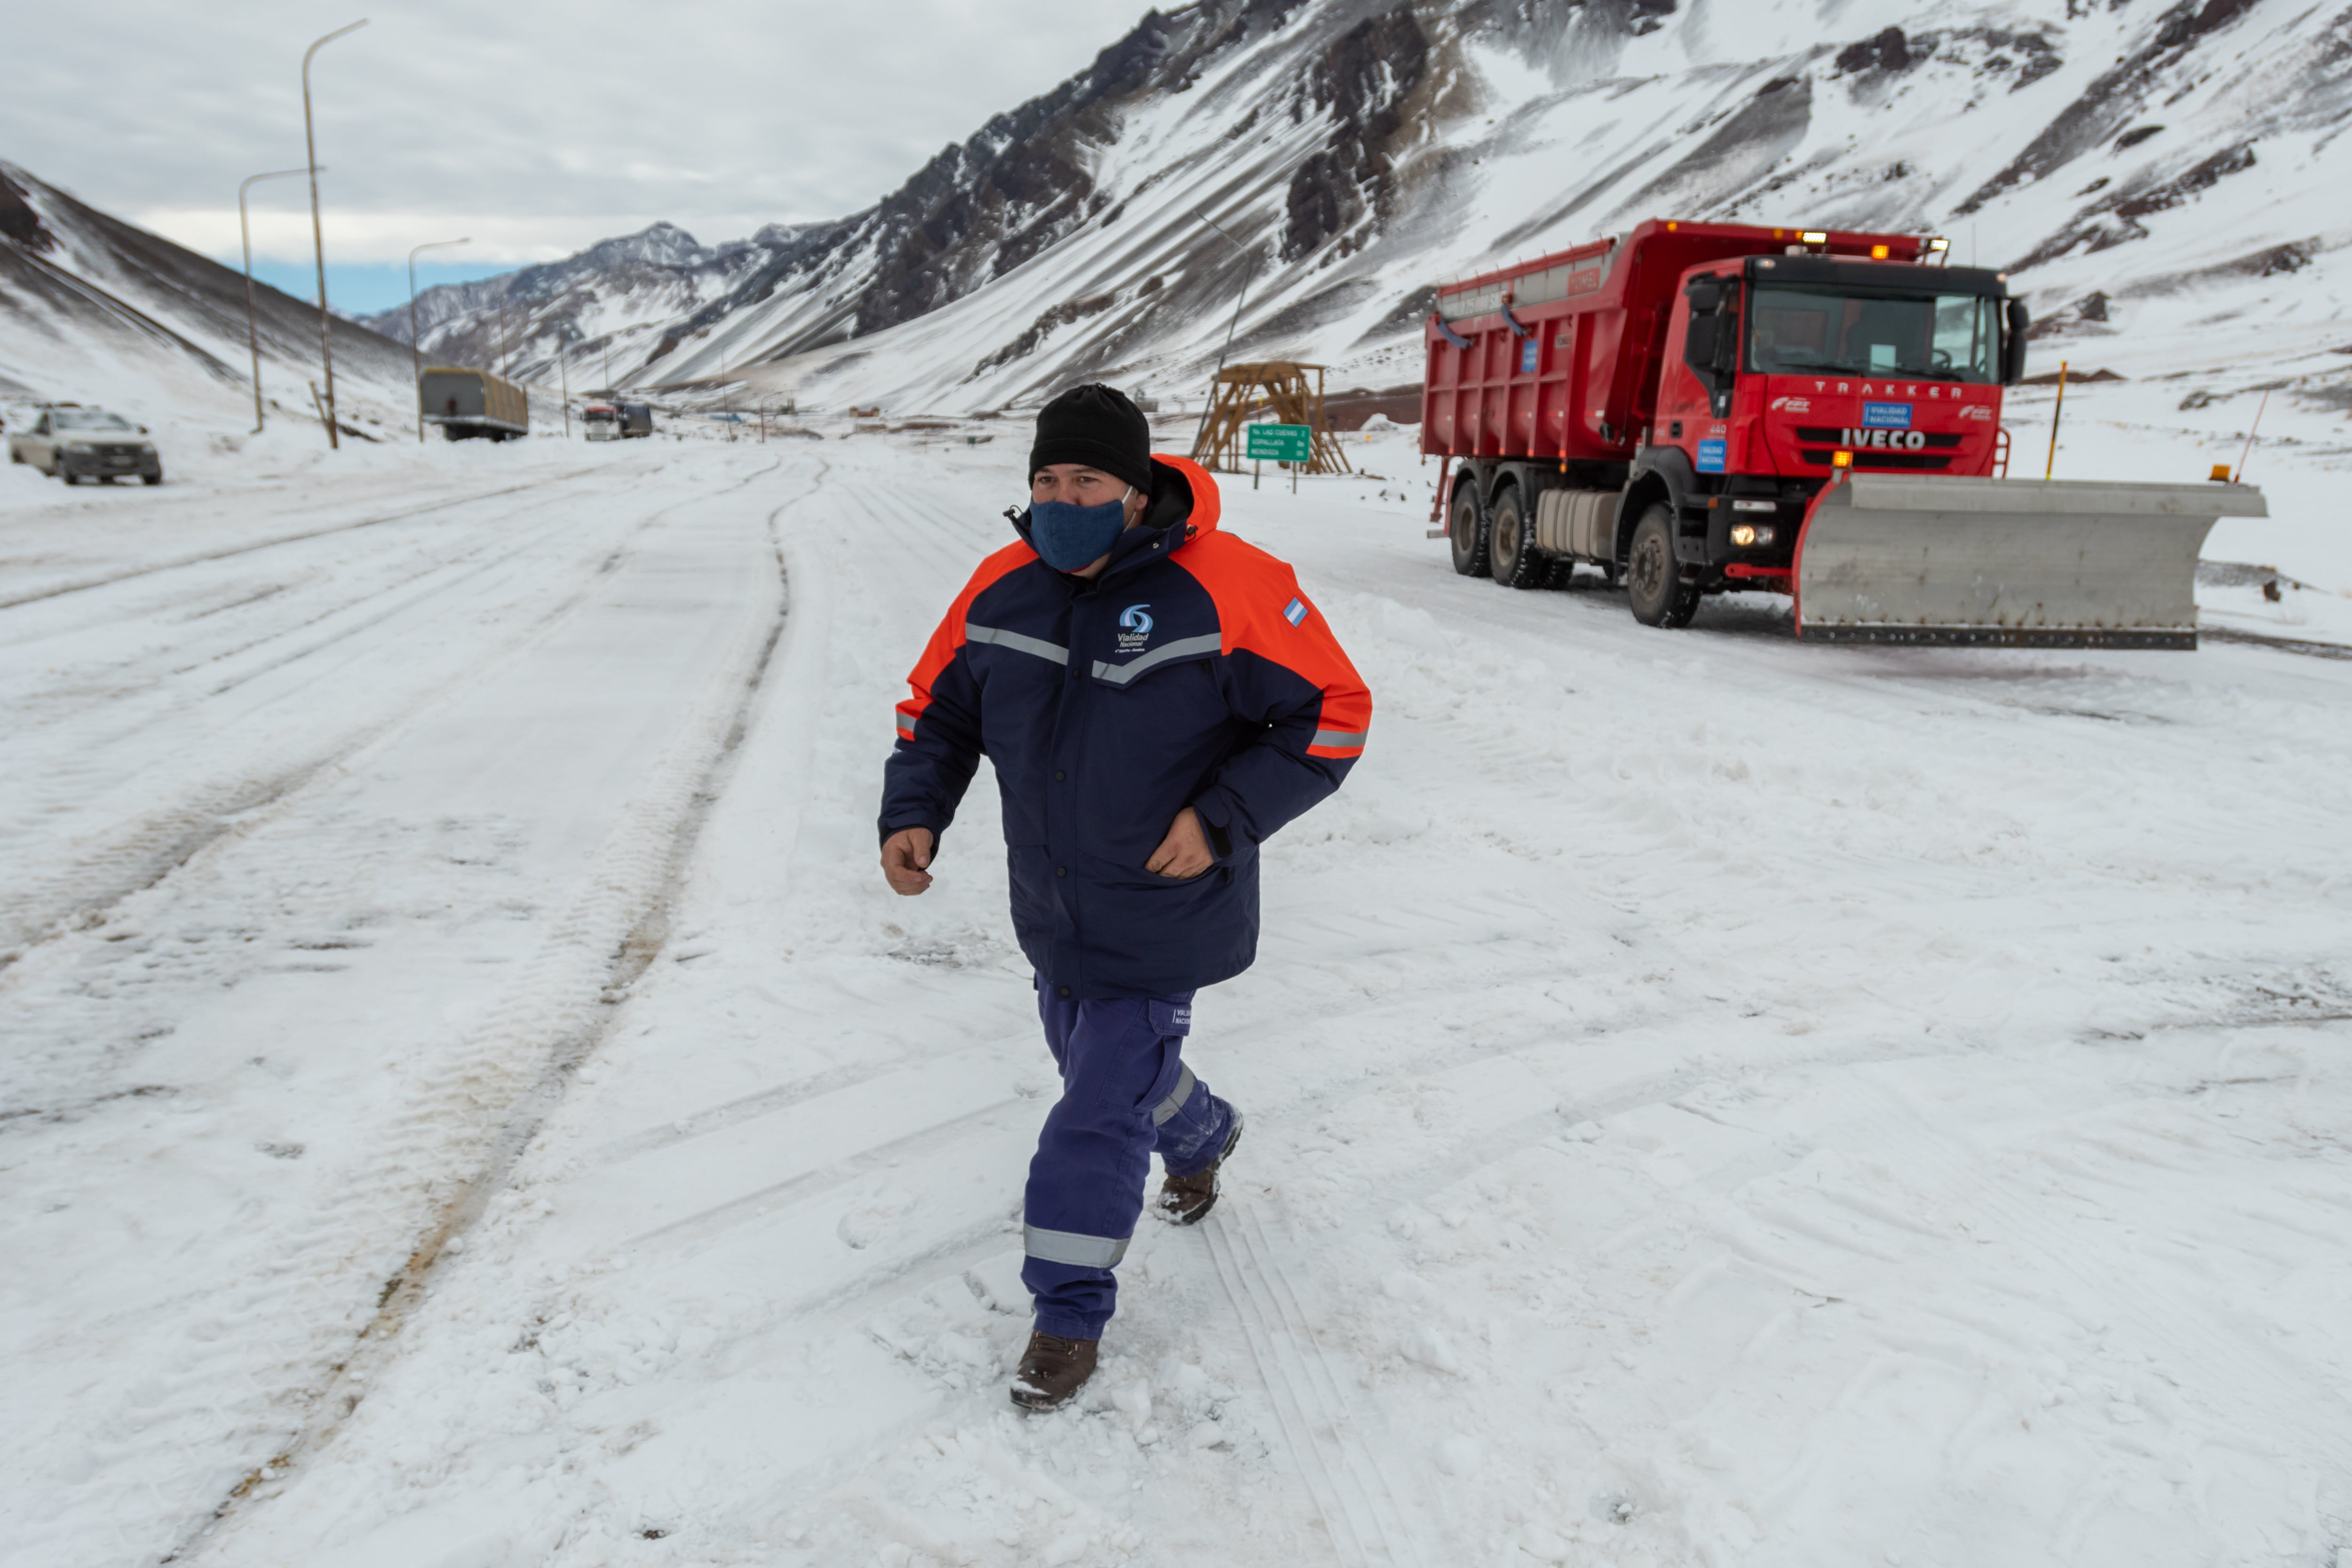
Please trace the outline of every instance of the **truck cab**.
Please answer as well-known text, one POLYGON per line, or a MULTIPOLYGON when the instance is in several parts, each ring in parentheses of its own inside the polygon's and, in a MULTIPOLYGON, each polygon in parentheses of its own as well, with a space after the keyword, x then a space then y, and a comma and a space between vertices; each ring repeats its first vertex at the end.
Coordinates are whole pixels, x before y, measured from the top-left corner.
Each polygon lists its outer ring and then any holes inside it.
POLYGON ((1744 257, 1685 268, 1674 293, 1652 420, 1629 475, 1624 510, 1633 518, 1663 505, 1675 518, 1672 566, 1686 589, 1780 586, 1790 573, 1798 530, 1813 498, 1843 474, 1854 471, 1991 477, 2001 465, 2001 388, 2022 374, 2025 315, 1999 272, 1805 253, 1744 257))

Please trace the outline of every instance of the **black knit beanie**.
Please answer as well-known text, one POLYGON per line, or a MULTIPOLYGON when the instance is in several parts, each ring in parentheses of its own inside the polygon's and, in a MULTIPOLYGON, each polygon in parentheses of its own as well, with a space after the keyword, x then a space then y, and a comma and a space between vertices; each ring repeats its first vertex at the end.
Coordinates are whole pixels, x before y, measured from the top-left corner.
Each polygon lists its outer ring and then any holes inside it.
POLYGON ((1068 389, 1045 405, 1038 416, 1029 469, 1031 476, 1050 464, 1073 463, 1092 467, 1124 480, 1147 496, 1153 489, 1149 424, 1145 416, 1125 395, 1109 386, 1089 383, 1068 389))

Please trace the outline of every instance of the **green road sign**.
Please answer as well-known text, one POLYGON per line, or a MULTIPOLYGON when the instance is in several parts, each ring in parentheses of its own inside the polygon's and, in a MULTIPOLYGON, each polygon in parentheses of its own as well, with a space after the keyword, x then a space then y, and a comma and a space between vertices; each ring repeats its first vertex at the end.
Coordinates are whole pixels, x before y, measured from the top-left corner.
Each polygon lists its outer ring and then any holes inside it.
POLYGON ((1311 458, 1311 427, 1307 426, 1260 423, 1244 426, 1246 435, 1245 456, 1248 459, 1304 463, 1311 458))

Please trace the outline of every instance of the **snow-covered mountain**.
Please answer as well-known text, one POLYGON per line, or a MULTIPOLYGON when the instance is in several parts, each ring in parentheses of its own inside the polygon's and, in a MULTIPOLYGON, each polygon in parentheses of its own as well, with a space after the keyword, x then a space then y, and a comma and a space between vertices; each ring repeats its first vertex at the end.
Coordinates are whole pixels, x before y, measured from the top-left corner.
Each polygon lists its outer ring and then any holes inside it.
POLYGON ((739 379, 809 400, 958 411, 1033 400, 1082 373, 1180 392, 1202 383, 1245 283, 1236 353, 1315 358, 1373 385, 1412 378, 1418 322, 1434 280, 1666 216, 1945 232, 1961 258, 2012 268, 2051 332, 2106 339, 2102 353, 2155 353, 2167 365, 2210 364, 2303 342, 2344 300, 2352 168, 2337 141, 2352 101, 2352 6, 2293 0, 1482 0, 1466 5, 1350 0, 1206 0, 1144 21, 1055 91, 997 117, 866 212, 671 263, 623 262, 608 286, 581 257, 548 270, 624 300, 571 339, 587 357, 615 334, 643 354, 614 375, 646 384, 739 379))
MULTIPOLYGON (((1945 232, 1959 258, 2010 267, 2035 308, 2045 351, 2151 373, 2297 388, 2322 406, 2352 406, 2352 363, 2326 357, 2351 280, 2352 165, 2338 140, 2352 107, 2352 0, 1474 0, 1468 5, 1359 0, 1206 0, 1145 19, 1055 90, 996 117, 864 213, 709 247, 666 222, 553 263, 420 295, 419 323, 433 358, 506 366, 530 382, 751 390, 821 405, 954 413, 1033 402, 1082 374, 1197 398, 1245 289, 1234 352, 1332 363, 1337 385, 1394 386, 1417 377, 1419 325, 1436 281, 1666 216, 1945 232)), ((404 342, 405 307, 365 323, 404 342)))
MULTIPOLYGON (((253 377, 243 274, 96 209, 13 164, 0 163, 0 400, 54 398, 116 403, 145 412, 194 403, 249 407, 253 377)), ((313 305, 257 283, 253 290, 255 335, 260 347, 264 394, 273 405, 302 420, 315 420, 307 383, 321 378, 318 312, 313 305)), ((411 407, 411 356, 404 346, 339 318, 331 326, 341 420, 397 418, 411 407)))
MULTIPOLYGON (((568 356, 579 384, 600 383, 609 362, 614 376, 647 362, 667 328, 738 289, 745 279, 790 251, 802 229, 772 224, 751 238, 708 247, 676 225, 661 221, 635 235, 606 240, 570 258, 472 282, 435 286, 417 294, 416 332, 429 358, 446 363, 502 367, 521 380, 558 382, 557 353, 568 356)), ((411 340, 410 308, 404 304, 358 320, 373 330, 404 343, 411 340)))

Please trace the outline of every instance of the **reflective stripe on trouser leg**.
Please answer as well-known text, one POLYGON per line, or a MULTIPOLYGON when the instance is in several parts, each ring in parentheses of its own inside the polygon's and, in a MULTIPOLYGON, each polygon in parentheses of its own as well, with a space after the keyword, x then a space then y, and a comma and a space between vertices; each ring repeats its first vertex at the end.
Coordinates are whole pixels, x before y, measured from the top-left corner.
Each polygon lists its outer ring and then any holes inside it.
POLYGON ((1030 1258, 1079 1268, 1114 1268, 1123 1258, 1131 1238, 1096 1237, 1024 1225, 1024 1253, 1030 1258))
MULTIPOLYGON (((1036 1300, 1038 1331, 1077 1339, 1098 1338, 1116 1308, 1117 1283, 1113 1269, 1140 1217, 1154 1149, 1162 1128, 1152 1118, 1181 1076, 1180 1053, 1189 996, 1111 999, 1064 998, 1054 984, 1039 985, 1040 1018, 1062 1077, 1062 1095, 1047 1113, 1024 1196, 1027 1251, 1021 1277, 1036 1300)), ((1188 1119, 1180 1110, 1163 1126, 1182 1127, 1188 1119)))
POLYGON ((1186 1068, 1176 1093, 1154 1111, 1156 1150, 1169 1176, 1187 1176, 1205 1168, 1219 1159, 1233 1127, 1233 1108, 1195 1078, 1186 1068))
POLYGON ((1181 1067, 1177 1083, 1167 1098, 1155 1107, 1151 1113, 1151 1121, 1155 1128, 1162 1126, 1181 1110, 1191 1095, 1198 1081, 1188 1064, 1181 1067))

